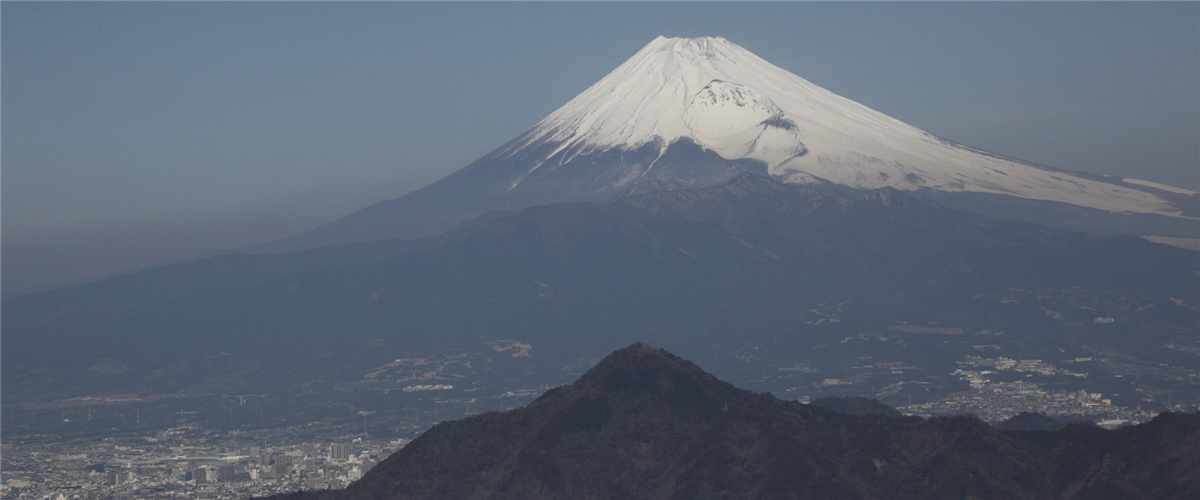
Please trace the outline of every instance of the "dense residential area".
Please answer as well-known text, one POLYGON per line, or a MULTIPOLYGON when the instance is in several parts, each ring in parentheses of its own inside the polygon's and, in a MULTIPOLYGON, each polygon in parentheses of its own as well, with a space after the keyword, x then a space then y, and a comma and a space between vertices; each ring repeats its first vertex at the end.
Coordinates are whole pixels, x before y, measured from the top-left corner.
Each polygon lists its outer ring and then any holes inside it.
POLYGON ((89 438, 61 441, 7 443, 3 445, 4 465, 0 494, 10 499, 164 499, 168 498, 237 499, 303 490, 340 488, 359 478, 376 464, 407 443, 407 439, 374 439, 351 436, 306 442, 303 437, 322 430, 311 425, 290 428, 249 432, 204 430, 194 424, 154 433, 110 438, 99 441, 89 438))

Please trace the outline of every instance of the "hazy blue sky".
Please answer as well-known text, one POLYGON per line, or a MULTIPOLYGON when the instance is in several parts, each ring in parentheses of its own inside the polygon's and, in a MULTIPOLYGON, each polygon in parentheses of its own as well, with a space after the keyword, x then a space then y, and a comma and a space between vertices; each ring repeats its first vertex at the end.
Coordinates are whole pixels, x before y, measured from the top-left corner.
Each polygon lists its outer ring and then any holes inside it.
POLYGON ((401 195, 456 170, 520 133, 609 72, 656 36, 721 36, 819 85, 940 136, 994 152, 1071 170, 1137 177, 1199 190, 1200 178, 1200 3, 588 3, 5 3, 0 4, 3 276, 5 290, 87 276, 267 241, 307 229, 378 201, 401 195))

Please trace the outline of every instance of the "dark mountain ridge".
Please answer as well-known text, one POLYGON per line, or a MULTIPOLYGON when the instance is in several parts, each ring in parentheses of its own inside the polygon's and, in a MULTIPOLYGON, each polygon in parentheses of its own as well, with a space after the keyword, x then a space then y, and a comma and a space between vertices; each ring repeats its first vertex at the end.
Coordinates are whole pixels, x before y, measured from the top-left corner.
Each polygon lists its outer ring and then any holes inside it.
POLYGON ((437 425, 344 490, 279 495, 274 499, 356 499, 657 498, 1181 498, 1200 494, 1200 414, 1164 413, 1149 423, 1113 431, 1075 424, 1055 432, 1000 431, 973 417, 922 418, 886 416, 871 412, 857 416, 744 391, 721 381, 691 363, 660 350, 636 344, 610 354, 575 383, 549 391, 525 407, 503 413, 490 413, 437 425))

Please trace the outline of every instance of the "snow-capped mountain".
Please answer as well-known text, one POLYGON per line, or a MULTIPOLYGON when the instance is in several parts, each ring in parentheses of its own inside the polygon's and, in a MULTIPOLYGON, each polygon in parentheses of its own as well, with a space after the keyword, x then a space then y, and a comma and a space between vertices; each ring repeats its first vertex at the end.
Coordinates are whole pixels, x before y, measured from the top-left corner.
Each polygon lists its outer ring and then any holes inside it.
MULTIPOLYGON (((599 82, 540 122, 523 140, 504 148, 502 155, 544 141, 559 144, 547 160, 565 151, 564 161, 585 153, 610 149, 633 150, 652 142, 663 150, 676 140, 687 139, 728 159, 749 158, 765 162, 770 174, 790 183, 826 181, 858 188, 891 187, 901 189, 928 187, 941 190, 989 192, 1067 203, 1106 210, 1174 214, 1174 207, 1150 193, 1067 175, 1000 157, 944 140, 828 91, 774 65, 720 37, 687 39, 659 37, 599 82)), ((542 163, 531 166, 531 172, 546 165, 542 163)))
POLYGON ((768 175, 789 183, 821 183, 868 189, 884 187, 942 193, 980 193, 1059 203, 1107 212, 1154 214, 1173 218, 1183 215, 1170 196, 1194 198, 1196 193, 1171 192, 1141 181, 1073 174, 978 150, 935 136, 817 86, 720 37, 688 38, 659 37, 588 89, 512 141, 448 177, 398 199, 383 202, 315 230, 269 245, 272 249, 295 249, 342 242, 429 236, 486 211, 568 201, 603 201, 626 194, 654 190, 713 185, 745 171, 768 175))

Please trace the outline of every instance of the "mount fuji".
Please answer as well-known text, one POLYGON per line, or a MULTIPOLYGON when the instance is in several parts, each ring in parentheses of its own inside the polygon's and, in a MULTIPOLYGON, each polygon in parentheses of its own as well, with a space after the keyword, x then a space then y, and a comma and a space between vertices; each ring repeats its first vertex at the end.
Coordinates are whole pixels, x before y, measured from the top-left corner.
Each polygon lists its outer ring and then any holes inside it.
POLYGON ((378 203, 316 229, 255 248, 260 251, 291 251, 337 243, 431 236, 487 211, 517 209, 554 202, 607 201, 617 197, 654 191, 711 186, 744 172, 766 175, 787 183, 843 186, 856 189, 895 188, 989 215, 1017 218, 1033 213, 1044 222, 1071 228, 1125 233, 1115 219, 1141 218, 1135 224, 1180 236, 1195 236, 1198 193, 1139 180, 1068 172, 986 152, 936 136, 833 93, 772 64, 721 37, 656 38, 612 72, 521 135, 455 173, 406 196, 378 203), (1047 218, 1048 212, 1066 215, 1047 218))

